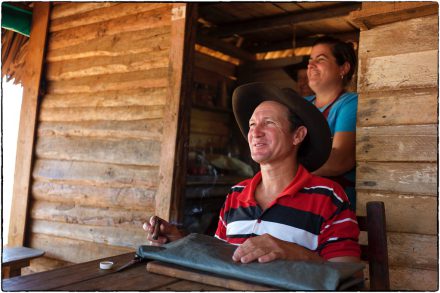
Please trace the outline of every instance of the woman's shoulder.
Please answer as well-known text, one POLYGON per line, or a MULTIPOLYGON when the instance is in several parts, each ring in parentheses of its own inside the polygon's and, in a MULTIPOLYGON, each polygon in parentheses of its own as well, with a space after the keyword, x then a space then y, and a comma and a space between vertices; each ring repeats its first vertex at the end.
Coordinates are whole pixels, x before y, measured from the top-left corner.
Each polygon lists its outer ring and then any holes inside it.
POLYGON ((357 107, 358 99, 358 94, 355 92, 346 92, 341 96, 335 104, 336 105, 337 105, 340 107, 348 107, 352 106, 353 107, 357 107))

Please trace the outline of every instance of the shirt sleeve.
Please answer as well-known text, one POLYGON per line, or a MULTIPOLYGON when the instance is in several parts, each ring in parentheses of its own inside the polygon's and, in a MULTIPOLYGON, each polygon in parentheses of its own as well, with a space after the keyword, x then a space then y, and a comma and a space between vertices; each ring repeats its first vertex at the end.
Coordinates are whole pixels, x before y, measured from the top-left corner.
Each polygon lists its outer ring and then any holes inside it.
POLYGON ((355 214, 349 207, 349 201, 341 187, 334 189, 338 196, 343 201, 338 204, 336 209, 332 216, 324 222, 322 226, 317 250, 321 257, 327 260, 336 257, 351 256, 360 257, 360 247, 358 243, 359 233, 359 229, 355 214))
POLYGON ((351 93, 343 102, 338 110, 337 116, 336 117, 335 128, 334 132, 356 132, 356 117, 357 111, 358 97, 357 93, 351 93))
MULTIPOLYGON (((217 228, 216 232, 214 236, 219 239, 226 241, 226 224, 224 220, 225 210, 225 203, 220 211, 220 213, 217 228)), ((228 199, 227 197, 226 201, 228 199)))

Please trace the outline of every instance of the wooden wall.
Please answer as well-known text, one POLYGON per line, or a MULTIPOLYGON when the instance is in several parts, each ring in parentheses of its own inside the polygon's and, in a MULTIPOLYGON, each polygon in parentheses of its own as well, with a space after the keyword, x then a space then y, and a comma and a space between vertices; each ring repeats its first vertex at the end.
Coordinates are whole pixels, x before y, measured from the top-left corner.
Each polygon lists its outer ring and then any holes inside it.
POLYGON ((364 216, 366 202, 377 200, 385 202, 387 222, 391 288, 395 290, 438 290, 438 225, 437 221, 438 193, 437 187, 438 163, 438 128, 438 14, 380 25, 360 33, 359 60, 360 64, 358 86, 359 97, 357 139, 357 213, 364 216))
POLYGON ((155 212, 159 182, 159 171, 166 104, 170 104, 168 91, 172 16, 172 3, 120 3, 116 2, 72 3, 65 2, 54 6, 50 17, 49 40, 46 61, 46 92, 42 98, 38 123, 32 186, 29 230, 26 238, 29 245, 46 251, 46 257, 33 261, 31 269, 36 271, 71 263, 77 263, 134 250, 139 245, 145 243, 141 225, 155 212))

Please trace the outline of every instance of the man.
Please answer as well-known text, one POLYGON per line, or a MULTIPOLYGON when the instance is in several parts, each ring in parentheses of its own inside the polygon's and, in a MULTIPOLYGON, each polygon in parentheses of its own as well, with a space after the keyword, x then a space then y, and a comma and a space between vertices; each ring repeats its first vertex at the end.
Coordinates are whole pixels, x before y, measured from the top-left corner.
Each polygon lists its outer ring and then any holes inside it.
MULTIPOLYGON (((355 215, 349 208, 349 202, 342 188, 337 183, 308 173, 319 168, 328 158, 331 147, 330 133, 326 120, 317 109, 292 90, 279 88, 263 83, 250 83, 237 88, 233 95, 233 111, 238 124, 243 134, 247 138, 253 160, 259 163, 261 170, 251 179, 245 180, 232 188, 220 213, 220 218, 215 237, 239 245, 232 256, 234 261, 245 263, 254 261, 268 262, 276 259, 355 262, 359 261, 360 250, 357 242, 359 233, 355 215)), ((157 240, 153 240, 152 234, 158 231, 154 227, 156 219, 152 217, 144 226, 151 244, 158 245, 181 238, 183 234, 175 227, 163 221, 159 228, 160 234, 157 240)))

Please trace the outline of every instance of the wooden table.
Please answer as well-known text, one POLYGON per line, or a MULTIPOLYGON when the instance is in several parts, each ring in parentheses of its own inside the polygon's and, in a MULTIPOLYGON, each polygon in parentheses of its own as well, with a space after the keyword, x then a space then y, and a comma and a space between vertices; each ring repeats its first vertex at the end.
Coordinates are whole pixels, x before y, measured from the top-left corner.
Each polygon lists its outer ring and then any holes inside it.
POLYGON ((180 279, 175 277, 171 277, 147 272, 146 267, 146 263, 138 263, 120 272, 116 272, 117 269, 131 260, 135 252, 69 266, 49 271, 2 280, 2 289, 5 291, 26 291, 30 290, 41 291, 53 290, 70 291, 116 291, 120 290, 129 291, 226 291, 230 289, 180 279), (114 262, 114 267, 110 270, 103 270, 99 269, 99 263, 103 260, 110 260, 114 262))
POLYGON ((42 250, 25 247, 7 247, 3 248, 2 257, 2 278, 8 278, 21 275, 21 268, 25 267, 30 265, 30 260, 44 255, 45 252, 42 250))

